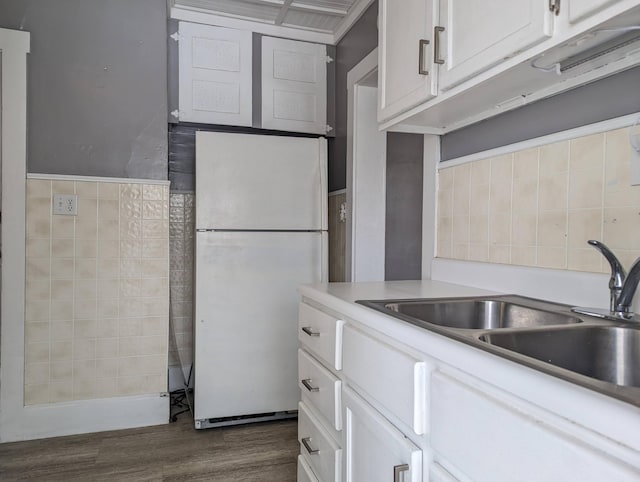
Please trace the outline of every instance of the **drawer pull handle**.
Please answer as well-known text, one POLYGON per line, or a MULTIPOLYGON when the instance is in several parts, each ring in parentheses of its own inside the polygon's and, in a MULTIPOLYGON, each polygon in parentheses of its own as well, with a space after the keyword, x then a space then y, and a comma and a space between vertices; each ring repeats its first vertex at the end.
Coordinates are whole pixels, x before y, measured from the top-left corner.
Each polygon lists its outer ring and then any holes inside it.
POLYGON ((445 60, 439 57, 440 53, 440 38, 439 34, 445 31, 445 28, 437 25, 434 29, 434 63, 441 65, 445 63, 445 60))
POLYGON ((419 39, 419 52, 418 73, 421 75, 428 75, 428 69, 425 68, 425 47, 429 45, 429 40, 423 39, 419 39))
POLYGON ((312 327, 302 327, 302 331, 308 335, 308 336, 315 337, 319 337, 321 333, 313 331, 312 327))
POLYGON ((302 438, 301 441, 307 451, 310 455, 315 455, 319 453, 319 449, 313 449, 309 443, 311 439, 310 437, 305 437, 307 438, 302 438))
POLYGON ((311 383, 312 380, 310 379, 302 379, 301 382, 309 392, 317 392, 319 391, 319 387, 314 387, 311 383))
POLYGON ((400 464, 402 465, 398 465, 394 466, 394 482, 400 482, 401 477, 401 473, 408 472, 410 468, 408 464, 400 464))

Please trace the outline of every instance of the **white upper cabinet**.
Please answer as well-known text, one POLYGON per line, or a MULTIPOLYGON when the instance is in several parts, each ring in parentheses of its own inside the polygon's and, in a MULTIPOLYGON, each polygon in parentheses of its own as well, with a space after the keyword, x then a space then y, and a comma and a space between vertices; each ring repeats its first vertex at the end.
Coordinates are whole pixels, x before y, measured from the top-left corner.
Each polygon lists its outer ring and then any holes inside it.
POLYGON ((521 106, 559 93, 638 65, 640 54, 630 32, 640 23, 640 0, 405 0, 398 2, 379 0, 379 50, 378 83, 379 92, 378 119, 381 130, 395 126, 413 132, 419 129, 432 134, 443 134, 521 106))
POLYGON ((570 24, 581 20, 586 17, 594 14, 602 9, 618 2, 618 0, 566 0, 567 2, 568 15, 570 24))
POLYGON ((444 27, 439 36, 439 52, 435 53, 444 61, 439 68, 439 89, 445 90, 542 41, 551 36, 553 15, 549 10, 547 2, 539 0, 497 0, 480 2, 476 0, 440 0, 440 26, 444 27))
POLYGON ((327 133, 326 108, 327 104, 327 86, 326 67, 328 59, 325 45, 268 37, 262 37, 262 114, 261 127, 267 129, 323 134, 327 133))
POLYGON ((433 97, 436 93, 436 80, 432 66, 433 38, 433 2, 429 0, 404 0, 400 2, 391 0, 379 0, 379 36, 378 93, 379 97, 378 108, 378 120, 383 121, 409 109, 433 97))
POLYGON ((190 122, 244 126, 252 126, 252 32, 183 22, 179 23, 179 121, 190 122))

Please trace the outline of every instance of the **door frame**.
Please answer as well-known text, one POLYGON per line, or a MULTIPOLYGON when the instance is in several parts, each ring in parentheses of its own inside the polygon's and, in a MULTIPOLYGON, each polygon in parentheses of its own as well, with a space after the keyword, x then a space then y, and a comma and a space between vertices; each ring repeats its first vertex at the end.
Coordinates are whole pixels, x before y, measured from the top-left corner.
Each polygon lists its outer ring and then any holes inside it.
MULTIPOLYGON (((348 102, 347 107, 347 152, 346 181, 346 203, 347 207, 346 218, 345 249, 345 281, 384 281, 385 247, 385 231, 384 226, 385 212, 375 212, 359 205, 357 192, 362 194, 363 188, 358 183, 367 154, 359 150, 356 134, 363 125, 371 126, 378 130, 377 115, 364 117, 356 115, 359 101, 358 91, 363 88, 373 88, 362 85, 367 78, 378 69, 378 48, 376 47, 347 73, 348 102), (360 231, 357 227, 361 222, 369 228, 366 233, 360 231), (361 238, 366 237, 367 248, 363 250, 361 238), (379 225, 378 229, 372 228, 375 224, 379 225)), ((384 181, 386 174, 386 163, 382 164, 381 169, 376 172, 368 170, 367 174, 382 178, 383 182, 381 192, 374 186, 367 186, 377 191, 372 195, 380 195, 384 204, 386 193, 386 185, 384 181)), ((382 151, 381 155, 386 159, 386 132, 380 132, 382 151)))
POLYGON ((25 209, 27 122, 27 55, 30 51, 30 33, 0 28, 0 45, 2 68, 1 101, 2 129, 1 159, 2 165, 2 275, 0 325, 1 335, 0 358, 0 442, 7 440, 7 432, 21 422, 24 398, 24 334, 25 290, 25 209))

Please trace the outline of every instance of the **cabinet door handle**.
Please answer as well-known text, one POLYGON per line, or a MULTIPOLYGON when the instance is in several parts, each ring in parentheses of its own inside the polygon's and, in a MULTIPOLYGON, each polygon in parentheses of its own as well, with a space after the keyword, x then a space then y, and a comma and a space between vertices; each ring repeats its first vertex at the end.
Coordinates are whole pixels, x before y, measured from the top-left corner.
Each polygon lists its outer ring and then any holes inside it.
POLYGON ((401 474, 405 472, 408 472, 410 468, 408 464, 400 464, 402 465, 398 465, 394 466, 394 482, 400 482, 401 474))
POLYGON ((307 451, 310 455, 314 455, 319 453, 319 449, 313 449, 309 443, 311 439, 310 437, 306 437, 301 439, 301 442, 307 451))
POLYGON ((313 392, 317 392, 319 391, 319 387, 314 387, 311 383, 312 380, 310 379, 302 379, 301 382, 305 387, 308 391, 313 392))
POLYGON ((425 46, 429 46, 429 40, 423 39, 419 39, 419 54, 418 71, 420 75, 428 75, 429 71, 425 68, 425 64, 424 60, 425 56, 424 54, 425 50, 425 46))
POLYGON ((319 337, 321 333, 313 331, 312 327, 302 327, 302 331, 308 335, 309 336, 315 337, 319 337))
POLYGON ((445 60, 439 57, 440 51, 440 47, 439 34, 445 31, 445 27, 435 26, 434 29, 434 63, 441 65, 445 63, 445 60))

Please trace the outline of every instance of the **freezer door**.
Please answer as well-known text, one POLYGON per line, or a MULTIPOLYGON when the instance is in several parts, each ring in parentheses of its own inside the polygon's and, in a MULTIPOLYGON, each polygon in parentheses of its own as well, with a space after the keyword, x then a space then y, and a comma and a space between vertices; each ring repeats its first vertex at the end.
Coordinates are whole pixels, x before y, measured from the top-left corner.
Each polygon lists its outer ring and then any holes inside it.
POLYGON ((297 308, 299 297, 296 285, 326 280, 326 232, 275 233, 271 232, 202 232, 196 234, 195 351, 195 420, 280 411, 296 410, 299 393, 297 382, 297 308))
POLYGON ((301 138, 244 134, 203 132, 199 130, 196 134, 196 229, 309 230, 321 230, 327 227, 326 138, 301 138))

